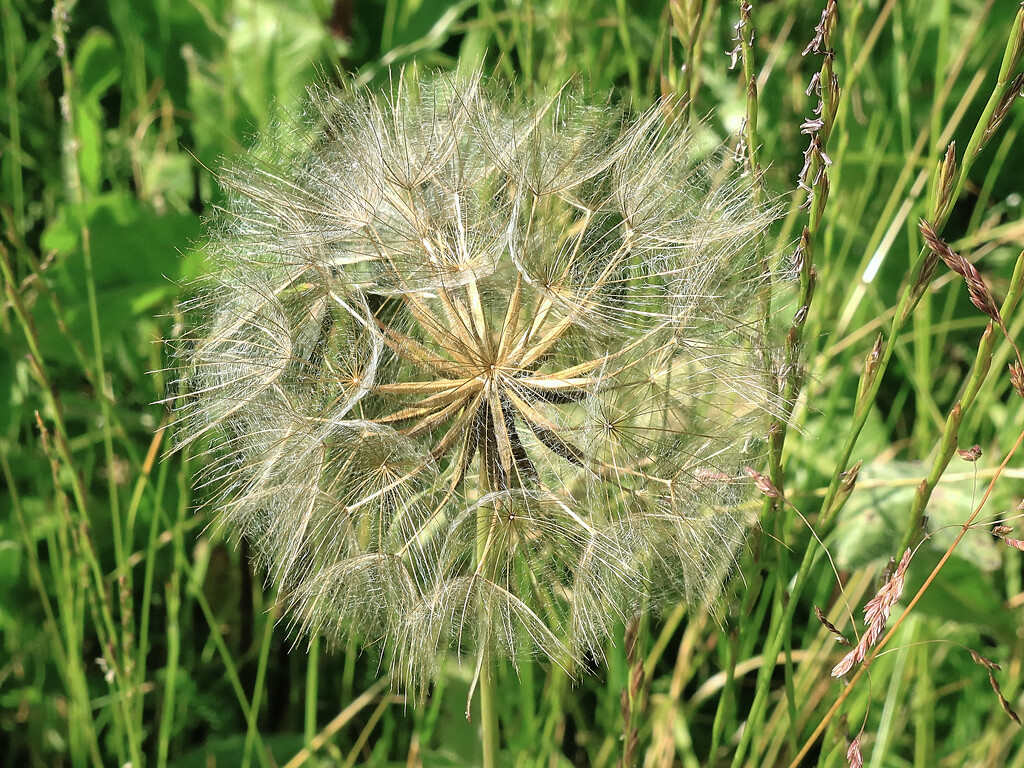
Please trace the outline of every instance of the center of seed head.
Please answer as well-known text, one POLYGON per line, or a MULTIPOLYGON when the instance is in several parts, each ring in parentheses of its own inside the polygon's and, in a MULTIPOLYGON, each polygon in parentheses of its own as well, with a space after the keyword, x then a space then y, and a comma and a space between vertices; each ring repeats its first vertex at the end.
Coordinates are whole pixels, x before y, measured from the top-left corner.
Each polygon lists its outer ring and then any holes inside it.
POLYGON ((497 381, 498 375, 498 365, 494 362, 489 363, 484 363, 483 368, 479 377, 484 383, 486 385, 492 384, 497 381))

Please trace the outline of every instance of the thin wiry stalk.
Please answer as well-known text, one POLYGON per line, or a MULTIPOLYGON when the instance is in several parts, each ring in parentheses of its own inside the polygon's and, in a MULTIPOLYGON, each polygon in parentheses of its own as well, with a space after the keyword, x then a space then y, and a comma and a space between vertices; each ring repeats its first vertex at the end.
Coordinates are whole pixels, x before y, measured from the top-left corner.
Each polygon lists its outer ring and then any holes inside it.
POLYGON ((416 687, 436 677, 444 650, 454 648, 481 669, 487 659, 539 653, 570 669, 595 655, 618 622, 638 614, 649 595, 657 605, 683 597, 698 605, 715 598, 751 520, 745 466, 760 459, 767 419, 785 408, 765 385, 764 362, 775 355, 764 330, 764 293, 773 289, 756 249, 777 211, 715 156, 696 158, 686 129, 665 124, 666 103, 636 117, 609 106, 590 107, 571 87, 519 108, 478 77, 450 80, 405 75, 382 97, 352 90, 316 90, 295 151, 276 141, 224 176, 231 195, 210 247, 216 271, 187 310, 192 329, 178 349, 184 400, 177 413, 178 445, 206 444, 211 458, 199 481, 215 488, 222 519, 245 534, 285 597, 296 629, 337 641, 353 637, 391 649, 395 680, 416 687))

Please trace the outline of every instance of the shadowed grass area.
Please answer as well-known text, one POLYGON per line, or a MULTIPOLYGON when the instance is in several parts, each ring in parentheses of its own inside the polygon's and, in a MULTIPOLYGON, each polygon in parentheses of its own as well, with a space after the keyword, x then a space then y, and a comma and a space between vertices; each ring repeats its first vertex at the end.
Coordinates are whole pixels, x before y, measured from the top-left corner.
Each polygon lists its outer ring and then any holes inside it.
POLYGON ((520 766, 820 766, 865 765, 1024 766, 1018 723, 1022 680, 1021 459, 1015 454, 1024 426, 1017 352, 1022 327, 1021 124, 1022 18, 1014 2, 893 0, 852 4, 676 2, 328 2, 324 0, 166 0, 36 3, 0 0, 0 269, 4 292, 0 314, 0 469, 7 492, 0 501, 0 742, 8 765, 132 766, 478 765, 480 717, 464 718, 474 665, 446 664, 422 706, 406 705, 387 679, 389 660, 351 639, 336 647, 296 636, 249 543, 211 522, 222 503, 215 487, 198 484, 208 460, 196 449, 169 455, 165 341, 186 333, 179 307, 208 268, 202 221, 227 202, 215 173, 263 135, 294 139, 307 85, 346 74, 379 92, 401 66, 484 73, 524 102, 570 82, 641 113, 663 96, 679 97, 698 148, 725 146, 785 209, 771 233, 790 266, 793 301, 769 308, 783 335, 772 384, 788 405, 768 434, 769 460, 753 470, 764 500, 725 595, 710 613, 680 604, 616 629, 576 680, 556 665, 525 659, 497 667, 501 764, 520 766), (829 676, 845 653, 862 649, 843 680, 829 676))

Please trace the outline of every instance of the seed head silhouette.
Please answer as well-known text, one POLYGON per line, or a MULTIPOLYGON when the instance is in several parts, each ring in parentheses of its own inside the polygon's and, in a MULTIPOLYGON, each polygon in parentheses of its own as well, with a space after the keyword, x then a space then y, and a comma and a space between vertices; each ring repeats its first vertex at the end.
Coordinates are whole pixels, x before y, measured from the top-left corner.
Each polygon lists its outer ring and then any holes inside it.
POLYGON ((758 251, 775 214, 721 152, 697 158, 690 132, 669 122, 667 102, 638 115, 606 105, 588 106, 573 87, 524 105, 478 77, 424 77, 406 72, 382 95, 350 88, 316 88, 294 142, 267 142, 223 176, 231 204, 213 225, 212 276, 186 310, 190 330, 179 345, 178 445, 201 444, 211 457, 200 480, 218 488, 211 503, 224 523, 249 538, 300 632, 382 646, 400 683, 415 686, 432 680, 450 648, 480 664, 491 655, 541 654, 570 669, 597 653, 618 622, 674 599, 703 605, 716 597, 751 521, 750 483, 742 468, 758 458, 768 416, 779 408, 766 383, 773 350, 765 330, 766 297, 773 284, 758 251))

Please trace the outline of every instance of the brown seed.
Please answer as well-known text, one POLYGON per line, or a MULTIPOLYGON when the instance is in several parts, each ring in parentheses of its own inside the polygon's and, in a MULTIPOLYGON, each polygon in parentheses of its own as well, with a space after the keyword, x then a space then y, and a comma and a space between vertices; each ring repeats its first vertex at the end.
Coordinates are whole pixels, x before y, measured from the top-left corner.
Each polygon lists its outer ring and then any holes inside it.
POLYGON ((977 461, 982 456, 982 450, 979 445, 976 444, 970 448, 962 450, 958 449, 957 452, 962 460, 973 463, 977 461))
POLYGON ((835 640, 842 645, 848 646, 851 644, 848 638, 845 637, 837 627, 828 620, 824 613, 816 604, 813 608, 816 616, 821 623, 833 634, 835 640))

